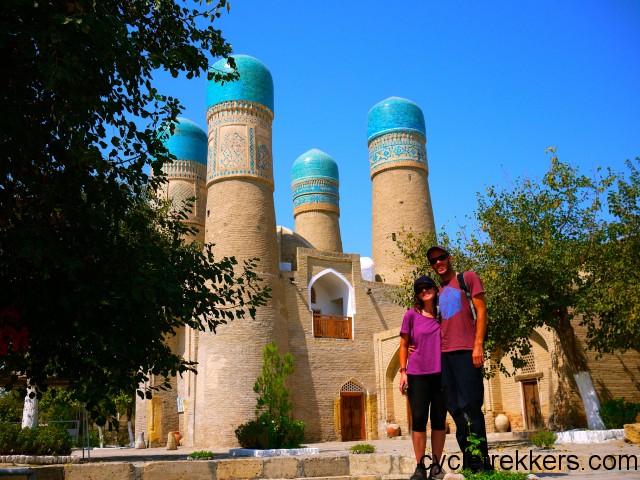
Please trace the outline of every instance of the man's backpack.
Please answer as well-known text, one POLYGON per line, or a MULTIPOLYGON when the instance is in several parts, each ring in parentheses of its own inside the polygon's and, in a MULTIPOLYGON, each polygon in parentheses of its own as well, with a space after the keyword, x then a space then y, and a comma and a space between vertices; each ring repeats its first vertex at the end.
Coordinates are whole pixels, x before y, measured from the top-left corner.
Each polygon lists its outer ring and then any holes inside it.
MULTIPOLYGON (((472 314, 474 321, 477 321, 477 316, 475 308, 473 302, 471 294, 464 280, 464 271, 457 274, 456 278, 460 288, 463 291, 469 302, 472 314)), ((485 331, 484 341, 486 342, 488 334, 488 321, 485 331)))
POLYGON ((470 292, 464 280, 464 272, 459 272, 456 277, 458 284, 464 293, 468 300, 470 304, 472 315, 474 320, 477 320, 477 316, 475 308, 473 304, 472 297, 470 292))

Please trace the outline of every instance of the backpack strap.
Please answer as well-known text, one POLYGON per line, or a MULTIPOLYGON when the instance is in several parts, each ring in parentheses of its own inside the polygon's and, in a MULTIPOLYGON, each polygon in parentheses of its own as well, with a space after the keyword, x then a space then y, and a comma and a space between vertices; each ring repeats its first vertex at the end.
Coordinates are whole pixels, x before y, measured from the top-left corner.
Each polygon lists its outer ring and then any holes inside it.
POLYGON ((459 286, 464 293, 468 300, 470 304, 472 315, 474 320, 477 320, 477 316, 475 308, 473 304, 472 297, 470 292, 464 280, 464 271, 457 274, 456 278, 459 286))

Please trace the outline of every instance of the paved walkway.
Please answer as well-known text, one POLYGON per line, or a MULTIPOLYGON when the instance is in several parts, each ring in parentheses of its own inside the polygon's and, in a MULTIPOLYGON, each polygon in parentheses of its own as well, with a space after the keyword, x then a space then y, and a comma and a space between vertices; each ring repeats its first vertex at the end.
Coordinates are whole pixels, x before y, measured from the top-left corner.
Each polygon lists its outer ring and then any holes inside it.
MULTIPOLYGON (((594 444, 558 444, 553 451, 556 457, 562 455, 566 457, 573 455, 584 458, 591 456, 593 469, 601 466, 604 458, 609 457, 606 464, 610 469, 613 461, 619 462, 619 456, 631 456, 640 457, 640 446, 626 443, 622 439, 594 444)), ((103 462, 126 461, 138 465, 146 462, 185 459, 189 453, 203 448, 180 447, 172 451, 162 448, 136 449, 127 448, 123 449, 112 448, 94 449, 85 453, 85 458, 89 457, 91 462, 103 462)), ((640 480, 640 472, 614 469, 608 470, 601 468, 592 470, 581 470, 564 473, 544 474, 537 474, 540 478, 549 479, 584 480, 594 480, 598 478, 612 479, 622 478, 630 480, 640 480)), ((534 451, 525 440, 501 440, 496 436, 489 435, 490 453, 498 455, 524 455, 534 457, 538 455, 544 457, 548 452, 534 451)), ((413 457, 413 451, 410 439, 405 437, 369 441, 376 449, 376 453, 409 457, 413 457)), ((347 448, 360 442, 325 442, 304 445, 310 447, 320 448, 320 456, 339 456, 348 455, 347 448)), ((448 435, 445 444, 445 455, 460 455, 460 451, 453 435, 448 435)), ((209 448, 215 455, 216 459, 230 458, 228 449, 209 448)), ((82 450, 77 450, 74 455, 82 456, 82 450)))

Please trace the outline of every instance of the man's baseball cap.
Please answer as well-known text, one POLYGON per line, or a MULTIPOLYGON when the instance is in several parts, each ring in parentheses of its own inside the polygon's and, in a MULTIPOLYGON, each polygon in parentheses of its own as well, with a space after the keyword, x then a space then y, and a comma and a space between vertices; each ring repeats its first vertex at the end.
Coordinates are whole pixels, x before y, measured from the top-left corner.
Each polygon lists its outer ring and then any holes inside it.
POLYGON ((450 255, 450 254, 444 247, 437 245, 430 247, 427 251, 427 257, 428 259, 430 255, 433 251, 437 250, 440 250, 444 252, 445 254, 450 255))
POLYGON ((414 293, 418 293, 422 290, 419 288, 423 286, 436 287, 437 289, 437 285, 433 279, 427 276, 422 276, 415 280, 414 285, 414 293))

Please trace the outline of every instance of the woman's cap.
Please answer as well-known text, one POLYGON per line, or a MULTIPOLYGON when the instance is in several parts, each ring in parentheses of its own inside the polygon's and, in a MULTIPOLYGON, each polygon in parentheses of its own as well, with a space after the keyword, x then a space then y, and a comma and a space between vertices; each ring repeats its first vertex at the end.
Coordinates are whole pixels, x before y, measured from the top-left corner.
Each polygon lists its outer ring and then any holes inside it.
POLYGON ((415 280, 414 285, 414 291, 415 293, 419 293, 425 286, 430 287, 436 287, 437 289, 437 285, 433 279, 427 276, 422 276, 415 280))

